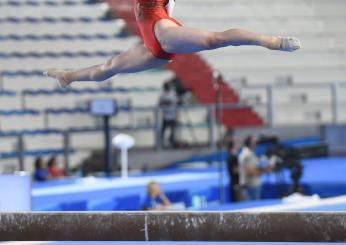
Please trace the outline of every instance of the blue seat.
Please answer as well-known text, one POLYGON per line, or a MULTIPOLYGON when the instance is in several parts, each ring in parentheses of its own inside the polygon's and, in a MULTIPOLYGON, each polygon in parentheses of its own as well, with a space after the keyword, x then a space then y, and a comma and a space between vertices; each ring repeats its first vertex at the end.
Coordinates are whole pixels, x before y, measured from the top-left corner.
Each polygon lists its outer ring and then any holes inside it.
POLYGON ((40 114, 41 113, 37 110, 27 109, 23 109, 25 110, 0 110, 0 116, 26 116, 24 115, 39 116, 40 114))
POLYGON ((0 90, 0 98, 2 96, 6 97, 5 96, 9 97, 13 97, 16 96, 16 92, 15 91, 7 90, 0 90))
MULTIPOLYGON (((24 151, 23 154, 25 156, 38 157, 56 155, 61 155, 65 154, 65 150, 63 149, 37 149, 39 150, 24 151)), ((16 158, 19 156, 19 152, 17 151, 13 151, 9 152, 2 152, 1 157, 1 158, 6 159, 12 158, 16 158)), ((69 149, 69 154, 73 154, 75 152, 73 149, 69 149)))
POLYGON ((0 137, 14 137, 22 135, 25 136, 30 136, 47 135, 58 134, 58 135, 63 133, 63 131, 55 129, 35 129, 33 130, 19 130, 1 131, 0 133, 0 137))
POLYGON ((42 70, 29 70, 31 71, 23 70, 13 70, 15 71, 9 70, 4 70, 3 69, 2 74, 5 78, 6 76, 11 77, 32 77, 34 76, 41 77, 43 72, 42 70))
POLYGON ((70 40, 68 41, 79 40, 110 40, 118 38, 117 35, 98 33, 100 34, 62 34, 58 35, 50 34, 37 35, 33 34, 19 35, 16 34, 0 35, 0 40, 8 41, 12 40, 19 41, 31 40, 32 41, 45 41, 43 40, 49 41, 70 40))

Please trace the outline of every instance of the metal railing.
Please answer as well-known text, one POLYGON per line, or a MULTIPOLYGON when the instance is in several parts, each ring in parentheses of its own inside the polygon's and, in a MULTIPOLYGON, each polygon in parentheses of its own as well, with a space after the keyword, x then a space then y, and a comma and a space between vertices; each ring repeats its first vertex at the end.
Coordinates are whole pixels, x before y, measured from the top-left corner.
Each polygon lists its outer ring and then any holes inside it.
POLYGON ((267 124, 271 127, 283 125, 322 124, 337 124, 346 122, 346 115, 343 109, 346 105, 346 96, 341 96, 346 93, 346 82, 336 82, 334 83, 305 83, 281 85, 252 85, 239 87, 238 90, 243 100, 250 105, 266 120, 267 124), (292 119, 285 121, 285 114, 292 119), (290 112, 295 114, 288 115, 290 112))
MULTIPOLYGON (((186 138, 190 133, 191 145, 204 145, 216 149, 217 140, 216 132, 216 128, 219 122, 216 116, 216 112, 218 108, 227 109, 229 110, 243 108, 249 108, 249 105, 239 104, 224 104, 219 106, 211 105, 196 105, 180 106, 177 108, 178 114, 178 131, 185 131, 180 134, 186 138), (194 131, 199 129, 206 132, 207 137, 196 137, 199 133, 194 131), (198 121, 194 116, 189 114, 197 111, 194 115, 199 115, 198 121)), ((39 132, 36 136, 34 132, 27 131, 19 132, 15 135, 0 135, 0 141, 6 138, 13 138, 17 143, 10 158, 16 157, 18 161, 19 170, 25 170, 24 160, 28 155, 35 156, 32 152, 29 155, 25 143, 25 137, 42 137, 45 135, 53 134, 62 136, 59 140, 61 146, 57 152, 51 154, 59 154, 64 156, 64 162, 66 170, 70 167, 70 153, 79 150, 85 151, 98 150, 90 148, 89 149, 74 147, 71 142, 71 138, 77 134, 87 133, 93 131, 101 134, 103 129, 98 124, 98 120, 95 120, 95 127, 78 130, 74 129, 56 129, 49 131, 39 132)), ((155 107, 147 107, 138 109, 134 108, 128 111, 130 123, 126 126, 122 126, 112 125, 112 132, 126 131, 130 133, 135 133, 142 130, 152 132, 154 136, 154 145, 151 146, 158 150, 163 148, 163 144, 161 135, 162 125, 162 109, 155 107), (138 114, 147 114, 143 117, 148 117, 147 123, 142 120, 138 120, 138 114)), ((47 130, 51 129, 48 121, 45 116, 47 130)), ((90 114, 90 121, 95 119, 90 114)), ((38 150, 36 155, 40 155, 40 150, 38 150)), ((45 152, 41 154, 47 154, 50 152, 45 152)), ((102 148, 102 141, 99 148, 102 148)))
MULTIPOLYGON (((272 127, 281 126, 285 124, 290 125, 294 124, 299 125, 341 124, 346 122, 346 112, 344 109, 346 105, 346 88, 346 83, 343 82, 339 83, 301 84, 277 85, 243 86, 238 89, 245 103, 214 105, 216 104, 202 105, 191 105, 181 106, 177 108, 180 122, 180 130, 191 133, 190 137, 196 144, 203 145, 207 145, 216 149, 218 137, 216 131, 219 121, 216 116, 216 112, 218 108, 226 109, 249 108, 250 105, 260 114, 266 123, 266 127, 272 127), (207 137, 194 137, 192 131, 199 128, 206 132, 207 137), (196 112, 193 116, 188 114, 196 112), (195 117, 199 117, 197 121, 195 117)), ((119 132, 120 130, 132 132, 144 130, 153 133, 154 143, 153 147, 157 149, 161 149, 163 144, 161 140, 162 118, 162 110, 156 107, 134 108, 127 111, 128 115, 128 121, 125 126, 120 127, 113 123, 113 130, 119 132)), ((61 149, 64 149, 60 154, 65 155, 65 167, 68 168, 69 164, 69 158, 72 146, 71 141, 71 137, 78 133, 83 135, 83 130, 77 132, 69 129, 59 130, 62 136, 61 149)), ((24 160, 26 156, 26 148, 24 138, 32 136, 24 133, 11 137, 17 138, 17 142, 14 150, 17 156, 20 170, 25 169, 24 160)), ((103 131, 90 114, 90 119, 95 121, 95 131, 103 131)), ((50 127, 49 120, 45 117, 47 130, 50 127)), ((3 139, 0 134, 0 141, 3 139)), ((181 134, 186 137, 186 133, 181 134)), ((76 151, 80 150, 77 146, 76 151)))

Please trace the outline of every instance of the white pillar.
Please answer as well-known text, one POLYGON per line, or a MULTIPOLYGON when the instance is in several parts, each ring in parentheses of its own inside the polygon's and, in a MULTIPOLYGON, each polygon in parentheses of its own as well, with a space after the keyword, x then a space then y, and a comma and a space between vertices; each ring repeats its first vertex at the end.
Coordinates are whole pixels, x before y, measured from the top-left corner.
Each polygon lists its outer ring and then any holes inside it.
POLYGON ((134 138, 128 135, 124 134, 119 134, 113 138, 113 145, 118 148, 121 152, 121 178, 124 179, 128 179, 128 165, 129 167, 128 160, 128 150, 134 146, 135 142, 134 138))
POLYGON ((333 118, 333 122, 334 124, 338 124, 340 120, 340 107, 339 94, 340 96, 339 90, 340 88, 338 83, 336 82, 335 81, 332 85, 332 106, 333 118))
POLYGON ((274 126, 276 122, 275 121, 275 115, 274 98, 274 90, 273 85, 268 85, 267 88, 267 123, 269 127, 273 127, 274 126))
POLYGON ((128 179, 128 150, 126 149, 121 149, 121 178, 124 179, 128 179))

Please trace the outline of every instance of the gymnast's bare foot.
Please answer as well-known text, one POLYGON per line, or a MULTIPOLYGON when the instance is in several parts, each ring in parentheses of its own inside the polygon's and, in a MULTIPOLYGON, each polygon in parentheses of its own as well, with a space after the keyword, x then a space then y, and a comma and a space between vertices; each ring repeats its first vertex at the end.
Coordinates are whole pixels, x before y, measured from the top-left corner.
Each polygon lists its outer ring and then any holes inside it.
POLYGON ((67 71, 66 70, 56 69, 50 69, 46 71, 42 74, 46 76, 57 80, 59 86, 63 88, 69 87, 68 86, 72 83, 66 79, 66 75, 67 71))
POLYGON ((294 37, 283 37, 277 36, 279 37, 272 37, 267 48, 272 50, 276 50, 288 52, 293 52, 301 48, 301 44, 299 39, 294 37))

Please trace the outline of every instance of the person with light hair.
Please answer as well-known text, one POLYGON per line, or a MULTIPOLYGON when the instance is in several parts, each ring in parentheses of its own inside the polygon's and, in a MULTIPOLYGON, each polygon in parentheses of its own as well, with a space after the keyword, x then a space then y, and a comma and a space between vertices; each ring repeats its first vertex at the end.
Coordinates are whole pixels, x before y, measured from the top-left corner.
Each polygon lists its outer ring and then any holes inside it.
POLYGON ((155 181, 152 181, 148 183, 147 188, 147 195, 143 205, 143 210, 152 211, 160 211, 169 210, 171 206, 171 203, 167 197, 161 190, 159 183, 155 181))

